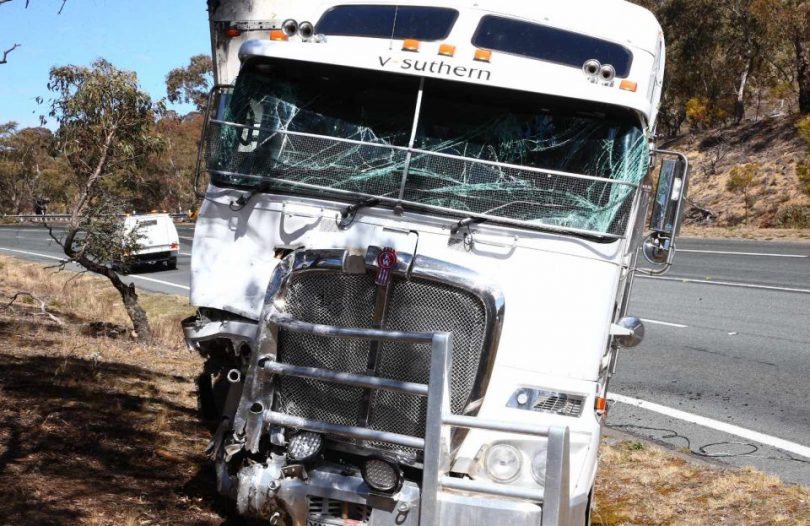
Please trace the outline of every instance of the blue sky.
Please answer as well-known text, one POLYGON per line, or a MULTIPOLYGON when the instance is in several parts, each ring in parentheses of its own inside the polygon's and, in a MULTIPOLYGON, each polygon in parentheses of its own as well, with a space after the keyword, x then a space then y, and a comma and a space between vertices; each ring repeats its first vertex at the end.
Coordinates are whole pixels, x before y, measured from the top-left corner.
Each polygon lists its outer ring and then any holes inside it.
MULTIPOLYGON (((36 96, 47 97, 48 72, 52 66, 70 64, 88 65, 97 57, 104 57, 119 68, 137 72, 142 87, 156 99, 165 97, 165 75, 173 68, 186 65, 193 54, 210 53, 206 7, 205 0, 68 0, 63 13, 56 15, 62 0, 30 0, 30 7, 25 10, 25 0, 13 0, 0 5, 0 52, 17 42, 22 46, 9 55, 7 64, 0 65, 0 122, 16 121, 22 126, 37 126, 44 108, 35 103, 36 96)), ((182 112, 189 111, 188 107, 175 107, 182 112)))

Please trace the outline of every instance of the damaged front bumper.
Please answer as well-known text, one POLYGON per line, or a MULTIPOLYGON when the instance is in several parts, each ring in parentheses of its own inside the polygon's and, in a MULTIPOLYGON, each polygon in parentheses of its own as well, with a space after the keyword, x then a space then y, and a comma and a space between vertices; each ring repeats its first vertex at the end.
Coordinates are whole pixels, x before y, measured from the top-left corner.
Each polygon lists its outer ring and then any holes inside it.
POLYGON ((500 524, 562 526, 573 524, 574 515, 578 516, 585 503, 573 503, 569 497, 569 432, 567 427, 549 427, 452 414, 449 408, 449 376, 453 335, 446 333, 409 333, 318 325, 297 321, 270 308, 259 325, 249 320, 188 321, 183 325, 191 348, 198 348, 202 342, 220 338, 231 340, 235 349, 244 343, 253 347, 250 367, 240 391, 239 409, 224 415, 222 425, 231 427, 241 442, 224 447, 221 441, 216 447, 220 492, 236 500, 240 514, 268 519, 281 525, 286 520, 291 526, 364 524, 382 526, 458 524, 500 524), (424 438, 394 434, 357 426, 340 425, 295 417, 274 411, 265 398, 273 377, 286 375, 343 384, 427 396, 427 414, 424 438), (280 428, 296 429, 360 440, 383 441, 417 448, 425 451, 421 481, 407 480, 395 495, 382 495, 372 492, 356 468, 322 462, 308 469, 301 465, 288 465, 283 455, 273 455, 264 461, 255 459, 261 434, 280 428), (430 378, 428 385, 394 381, 372 376, 343 373, 326 369, 292 367, 274 360, 275 338, 279 328, 289 331, 334 338, 429 344, 431 348, 430 378), (478 429, 548 438, 545 488, 530 489, 475 480, 450 472, 450 428, 478 429), (236 469, 227 464, 235 453, 230 447, 253 456, 236 469))

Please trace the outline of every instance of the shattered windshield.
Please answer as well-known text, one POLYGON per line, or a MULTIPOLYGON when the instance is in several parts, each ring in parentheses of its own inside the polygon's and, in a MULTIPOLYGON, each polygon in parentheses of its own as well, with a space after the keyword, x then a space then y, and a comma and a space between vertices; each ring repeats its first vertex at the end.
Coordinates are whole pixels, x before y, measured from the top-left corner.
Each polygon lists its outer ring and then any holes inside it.
POLYGON ((417 205, 456 215, 479 215, 603 234, 622 235, 626 227, 635 189, 646 173, 649 150, 638 121, 626 114, 530 93, 431 79, 423 80, 421 108, 417 114, 420 79, 402 75, 291 62, 259 63, 244 68, 224 115, 209 125, 208 168, 215 184, 244 186, 355 202, 368 195, 417 205))

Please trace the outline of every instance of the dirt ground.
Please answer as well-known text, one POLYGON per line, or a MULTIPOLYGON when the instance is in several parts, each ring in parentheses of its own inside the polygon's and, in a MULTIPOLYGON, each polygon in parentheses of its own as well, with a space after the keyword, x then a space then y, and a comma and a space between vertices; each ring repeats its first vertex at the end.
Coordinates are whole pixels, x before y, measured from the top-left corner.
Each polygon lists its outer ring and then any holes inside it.
MULTIPOLYGON (((114 339, 88 329, 88 322, 125 323, 123 312, 104 282, 65 273, 56 275, 36 265, 0 257, 0 526, 34 525, 142 526, 161 525, 235 526, 243 523, 229 514, 229 507, 215 496, 213 471, 202 455, 209 435, 197 422, 194 378, 201 364, 198 358, 183 347, 177 322, 191 311, 182 297, 147 294, 142 298, 160 340, 154 345, 135 345, 124 332, 114 339), (19 290, 32 291, 59 321, 42 314, 39 301, 23 298, 5 307, 19 290)), ((810 489, 786 485, 776 479, 751 470, 727 470, 685 460, 683 456, 634 440, 607 440, 603 445, 593 524, 600 526, 696 525, 810 525, 810 489)))

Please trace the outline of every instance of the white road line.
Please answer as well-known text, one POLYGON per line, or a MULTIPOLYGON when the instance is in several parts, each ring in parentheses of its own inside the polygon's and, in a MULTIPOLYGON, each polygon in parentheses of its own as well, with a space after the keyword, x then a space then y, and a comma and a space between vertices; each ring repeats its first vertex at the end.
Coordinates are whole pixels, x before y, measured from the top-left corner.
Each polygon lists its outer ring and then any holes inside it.
POLYGON ((649 319, 642 319, 643 322, 657 325, 661 325, 673 327, 678 328, 688 328, 688 326, 686 325, 674 323, 655 320, 649 319))
POLYGON ((180 255, 186 256, 190 256, 192 255, 191 253, 181 252, 180 251, 180 255))
POLYGON ((634 406, 685 421, 767 445, 810 459, 810 447, 730 424, 654 403, 614 393, 609 393, 608 398, 617 402, 634 406))
POLYGON ((162 280, 135 275, 130 275, 128 276, 134 279, 140 279, 145 281, 152 282, 169 286, 174 287, 188 291, 190 290, 190 287, 162 280))
POLYGON ((780 291, 789 292, 810 293, 810 289, 784 287, 750 284, 735 282, 728 282, 705 280, 686 278, 665 277, 657 276, 649 276, 637 274, 637 278, 667 281, 675 282, 692 283, 734 287, 780 291))
MULTIPOLYGON (((141 276, 132 274, 134 275, 129 275, 130 278, 135 279, 139 279, 145 281, 157 283, 189 291, 190 287, 166 281, 141 276)), ((66 259, 44 254, 25 251, 11 249, 0 247, 0 250, 15 253, 40 257, 52 260, 63 261, 66 259)))
POLYGON ((742 252, 730 251, 695 250, 693 249, 680 249, 676 248, 676 252, 695 253, 726 255, 756 256, 773 257, 796 258, 803 258, 805 259, 810 258, 810 255, 781 254, 767 253, 742 252))
POLYGON ((30 255, 44 258, 52 260, 63 261, 67 258, 53 256, 39 253, 25 251, 19 250, 11 249, 0 247, 0 250, 15 253, 26 255, 30 255))
POLYGON ((192 237, 188 237, 178 236, 180 240, 181 239, 184 240, 192 241, 195 239, 192 237))

